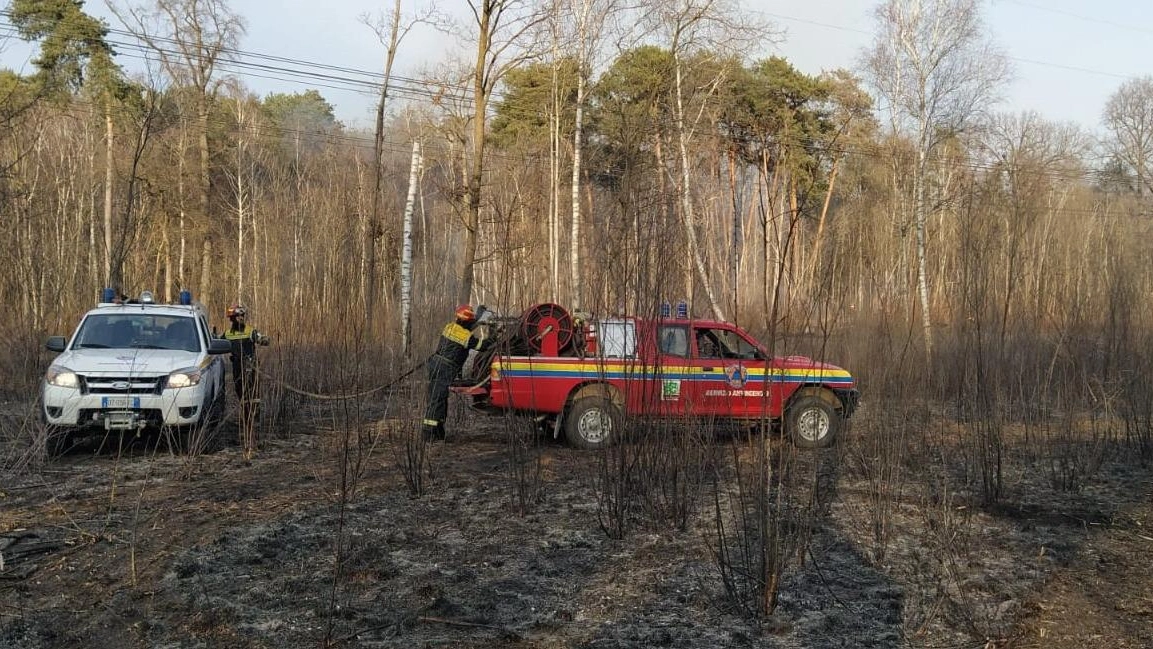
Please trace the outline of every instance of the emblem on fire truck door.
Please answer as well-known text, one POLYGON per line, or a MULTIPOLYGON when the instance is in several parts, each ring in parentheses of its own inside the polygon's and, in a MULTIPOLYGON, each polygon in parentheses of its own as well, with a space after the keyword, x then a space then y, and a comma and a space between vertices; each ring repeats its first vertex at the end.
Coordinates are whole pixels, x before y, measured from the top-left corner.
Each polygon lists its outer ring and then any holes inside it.
POLYGON ((726 367, 725 371, 728 385, 732 388, 737 389, 743 388, 747 382, 748 378, 748 372, 743 366, 737 365, 726 367))
POLYGON ((675 400, 679 399, 681 386, 679 380, 669 380, 667 379, 662 381, 662 391, 661 396, 662 400, 675 400))

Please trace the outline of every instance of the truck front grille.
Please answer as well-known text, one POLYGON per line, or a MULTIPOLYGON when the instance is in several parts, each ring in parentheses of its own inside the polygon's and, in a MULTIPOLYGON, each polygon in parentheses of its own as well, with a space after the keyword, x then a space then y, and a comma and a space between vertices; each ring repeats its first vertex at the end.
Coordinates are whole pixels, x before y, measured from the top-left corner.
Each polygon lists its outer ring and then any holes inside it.
POLYGON ((81 391, 84 394, 115 395, 161 395, 167 376, 96 376, 80 375, 81 391))

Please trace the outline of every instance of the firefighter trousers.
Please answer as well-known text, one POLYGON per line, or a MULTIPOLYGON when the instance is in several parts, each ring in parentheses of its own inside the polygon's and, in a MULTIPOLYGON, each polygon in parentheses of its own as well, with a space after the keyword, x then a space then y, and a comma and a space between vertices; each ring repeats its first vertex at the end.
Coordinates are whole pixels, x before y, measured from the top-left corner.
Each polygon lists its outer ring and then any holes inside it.
POLYGON ((444 437, 444 423, 447 415, 449 387, 461 370, 460 366, 439 355, 434 355, 426 362, 426 367, 428 383, 427 402, 423 426, 425 435, 431 437, 444 437))

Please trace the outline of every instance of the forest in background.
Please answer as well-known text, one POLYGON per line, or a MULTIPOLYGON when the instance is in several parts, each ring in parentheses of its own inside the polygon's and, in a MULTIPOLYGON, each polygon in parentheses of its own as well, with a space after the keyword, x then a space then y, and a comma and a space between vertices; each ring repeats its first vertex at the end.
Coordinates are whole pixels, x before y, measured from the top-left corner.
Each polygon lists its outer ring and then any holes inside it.
POLYGON ((165 0, 116 10, 124 25, 113 32, 75 0, 13 0, 2 18, 20 37, 40 43, 35 75, 0 71, 0 245, 9 264, 0 277, 4 339, 0 391, 18 398, 32 393, 44 365, 43 337, 68 331, 105 286, 154 291, 164 301, 189 288, 218 322, 226 304, 242 301, 288 354, 292 375, 319 389, 339 376, 369 382, 422 356, 454 303, 472 300, 511 315, 546 300, 597 313, 650 313, 663 301, 689 300, 694 314, 733 319, 779 351, 827 358, 856 372, 870 404, 900 412, 937 408, 990 420, 990 430, 1042 416, 1099 411, 1125 417, 1124 441, 1150 458, 1148 257, 1153 78, 1123 82, 1103 109, 1100 135, 1031 114, 997 112, 997 98, 1012 70, 984 27, 976 0, 889 1, 876 8, 876 39, 854 68, 806 76, 781 57, 747 58, 774 40, 773 27, 723 0, 664 2, 474 0, 473 24, 450 24, 433 12, 409 14, 398 0, 376 26, 385 57, 376 132, 345 129, 318 90, 256 97, 221 64, 241 58, 244 22, 224 0, 165 0), (468 62, 442 64, 438 76, 390 86, 392 59, 415 21, 433 21, 470 53, 468 62), (111 35, 135 41, 153 64, 150 75, 127 75, 111 35))

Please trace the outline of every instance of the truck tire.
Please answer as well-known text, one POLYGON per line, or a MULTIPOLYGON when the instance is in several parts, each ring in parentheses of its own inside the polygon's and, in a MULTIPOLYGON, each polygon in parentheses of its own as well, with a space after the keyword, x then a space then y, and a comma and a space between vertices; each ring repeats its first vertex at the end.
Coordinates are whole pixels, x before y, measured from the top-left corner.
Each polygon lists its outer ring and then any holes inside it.
POLYGON ((564 425, 567 442, 577 448, 591 450, 605 448, 614 442, 622 427, 622 416, 619 408, 609 399, 598 396, 577 399, 565 414, 564 425))
POLYGON ((64 455, 75 446, 75 434, 71 429, 49 425, 46 425, 44 430, 45 448, 45 454, 48 459, 52 459, 64 455))
POLYGON ((203 425, 208 426, 217 427, 224 420, 226 407, 226 403, 223 388, 216 391, 215 396, 206 399, 202 417, 200 421, 203 425))
POLYGON ((800 448, 823 448, 833 446, 843 423, 838 410, 826 400, 814 394, 807 394, 799 397, 788 406, 785 416, 785 430, 794 444, 800 448))

